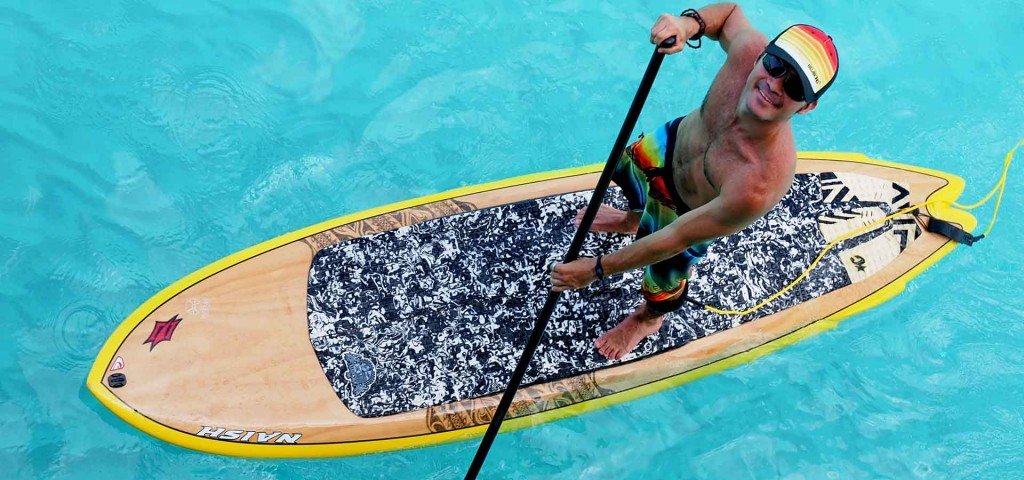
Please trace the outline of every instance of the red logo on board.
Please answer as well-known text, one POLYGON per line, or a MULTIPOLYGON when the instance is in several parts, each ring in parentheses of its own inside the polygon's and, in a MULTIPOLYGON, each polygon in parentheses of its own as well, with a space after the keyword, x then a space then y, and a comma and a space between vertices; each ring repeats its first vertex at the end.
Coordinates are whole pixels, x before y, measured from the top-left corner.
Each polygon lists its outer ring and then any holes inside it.
POLYGON ((158 343, 171 340, 174 331, 182 319, 176 314, 169 320, 164 322, 156 321, 153 330, 147 339, 143 342, 144 344, 149 343, 151 352, 158 343))

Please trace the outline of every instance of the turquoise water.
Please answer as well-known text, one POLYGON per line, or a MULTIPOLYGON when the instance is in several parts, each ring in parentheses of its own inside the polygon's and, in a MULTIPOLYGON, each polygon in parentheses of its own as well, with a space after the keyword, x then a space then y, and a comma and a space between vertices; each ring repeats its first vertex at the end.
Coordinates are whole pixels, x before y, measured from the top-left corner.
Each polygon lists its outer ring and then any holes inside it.
MULTIPOLYGON (((160 288, 225 255, 288 231, 369 207, 465 185, 604 160, 649 56, 648 30, 657 14, 686 7, 672 2, 353 2, 148 2, 144 1, 6 2, 0 5, 0 301, 0 463, 13 478, 460 478, 476 447, 476 441, 363 457, 299 461, 266 461, 213 456, 187 451, 142 434, 109 413, 82 386, 92 358, 121 319, 160 288)), ((994 235, 973 248, 961 248, 918 278, 896 300, 846 321, 838 328, 744 366, 641 400, 498 437, 483 473, 486 478, 1022 478, 1024 469, 1024 256, 1020 252, 1023 174, 1017 164, 994 235)), ((1024 134, 1024 17, 1016 0, 969 2, 850 2, 746 1, 745 10, 756 26, 771 34, 794 22, 817 23, 833 35, 841 54, 840 78, 815 112, 794 122, 800 149, 849 151, 954 172, 967 179, 966 199, 977 199, 995 181, 1003 154, 1024 134)), ((647 130, 698 105, 724 54, 707 47, 668 58, 638 126, 647 130)))

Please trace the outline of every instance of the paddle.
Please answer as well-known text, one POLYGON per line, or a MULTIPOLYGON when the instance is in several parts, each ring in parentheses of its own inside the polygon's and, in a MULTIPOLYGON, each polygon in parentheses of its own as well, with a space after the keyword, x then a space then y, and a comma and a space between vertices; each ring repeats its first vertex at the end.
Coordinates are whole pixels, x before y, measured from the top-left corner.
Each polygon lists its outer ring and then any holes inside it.
MULTIPOLYGON (((657 48, 669 48, 677 42, 674 36, 665 40, 658 46, 652 56, 603 170, 591 199, 563 262, 567 263, 577 259, 582 246, 611 180, 614 167, 627 143, 664 58, 664 54, 658 52, 657 48)), ((527 344, 495 411, 491 421, 465 477, 466 480, 476 479, 524 376, 526 370, 540 341, 559 298, 560 292, 551 291, 537 320, 527 344)))

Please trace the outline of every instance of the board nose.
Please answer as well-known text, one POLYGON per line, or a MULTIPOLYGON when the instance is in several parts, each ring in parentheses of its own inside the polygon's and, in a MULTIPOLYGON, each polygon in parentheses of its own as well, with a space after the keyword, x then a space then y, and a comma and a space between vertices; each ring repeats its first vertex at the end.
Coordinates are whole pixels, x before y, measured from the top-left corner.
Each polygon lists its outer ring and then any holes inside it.
MULTIPOLYGON (((331 388, 310 345, 305 300, 305 280, 312 254, 307 246, 298 242, 265 253, 256 261, 227 262, 231 267, 193 274, 202 281, 186 277, 193 285, 173 295, 158 294, 124 323, 97 358, 94 375, 90 375, 91 390, 105 392, 115 401, 151 420, 194 435, 205 427, 244 431, 293 432, 300 426, 335 421, 347 412, 331 388)), ((372 370, 363 366, 354 370, 363 384, 372 376, 372 370)))

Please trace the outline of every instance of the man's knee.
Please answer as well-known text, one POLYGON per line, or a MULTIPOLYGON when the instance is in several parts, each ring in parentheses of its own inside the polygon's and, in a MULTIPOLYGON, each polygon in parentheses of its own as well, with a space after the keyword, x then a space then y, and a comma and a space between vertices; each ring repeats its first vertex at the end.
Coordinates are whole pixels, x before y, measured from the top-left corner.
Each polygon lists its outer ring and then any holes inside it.
POLYGON ((646 301, 647 308, 651 310, 658 315, 662 315, 673 312, 679 309, 685 300, 686 284, 684 280, 673 290, 654 293, 643 290, 642 294, 646 301))

